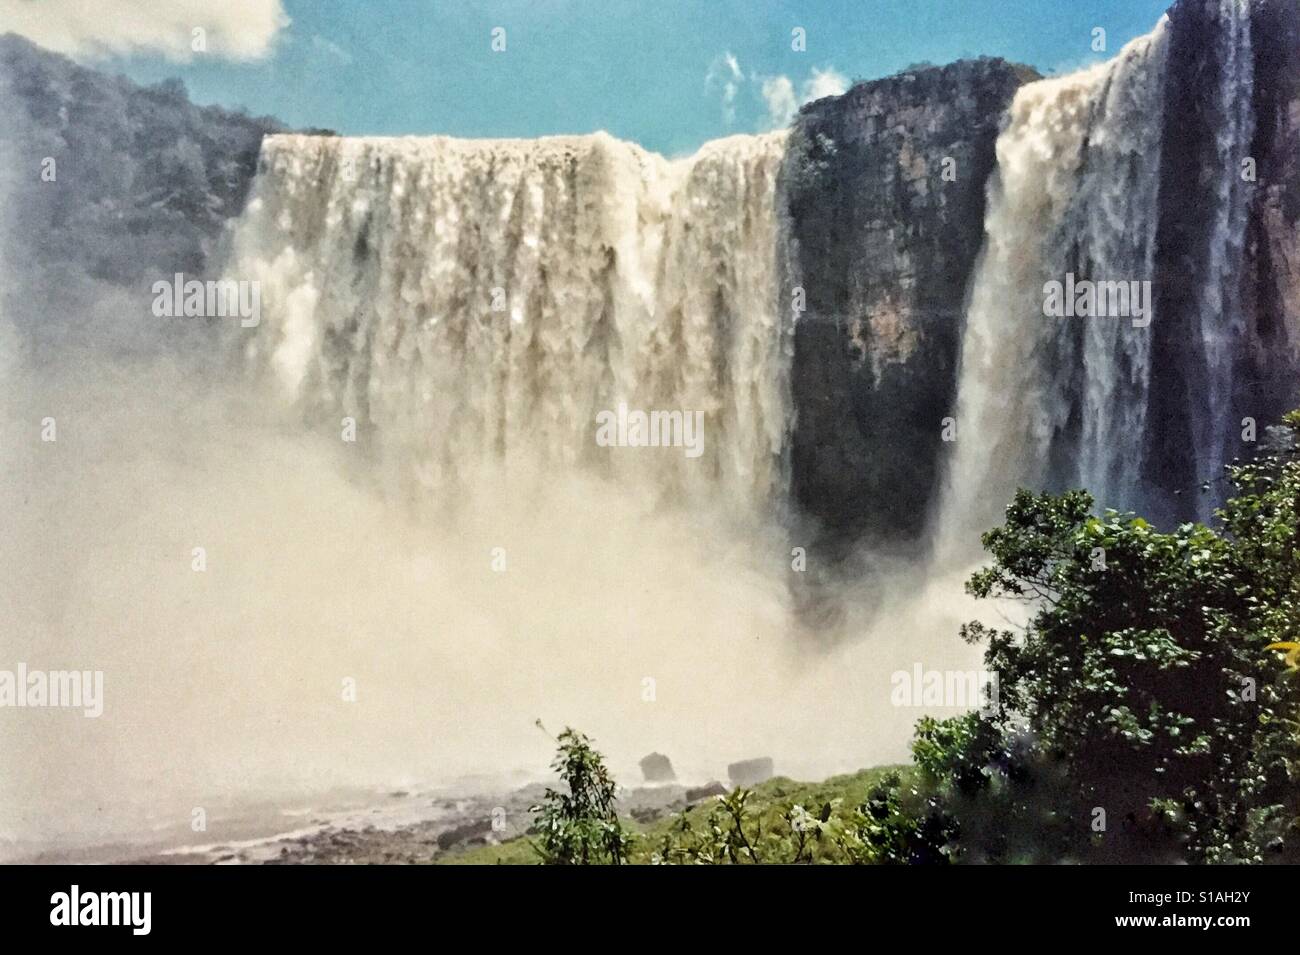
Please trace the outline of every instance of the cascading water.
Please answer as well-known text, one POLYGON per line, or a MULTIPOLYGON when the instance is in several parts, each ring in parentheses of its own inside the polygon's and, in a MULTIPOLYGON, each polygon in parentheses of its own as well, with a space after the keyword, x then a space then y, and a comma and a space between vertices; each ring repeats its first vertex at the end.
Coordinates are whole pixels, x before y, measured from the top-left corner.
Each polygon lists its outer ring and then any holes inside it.
MULTIPOLYGON (((791 406, 787 376, 793 335, 782 301, 778 257, 784 242, 776 183, 787 136, 776 133, 714 141, 689 158, 670 161, 603 134, 524 141, 276 136, 266 140, 253 196, 235 232, 228 276, 261 281, 267 319, 249 347, 253 360, 300 410, 331 427, 348 415, 375 449, 389 485, 415 499, 472 484, 483 465, 513 477, 574 465, 672 499, 714 497, 747 514, 763 512, 784 498, 791 406), (621 408, 703 413, 704 454, 625 454, 595 441, 597 414, 621 408)), ((1171 276, 1161 238, 1162 149, 1171 28, 1163 19, 1152 33, 1128 44, 1114 59, 1069 76, 1030 83, 1018 91, 999 142, 981 253, 966 312, 958 384, 957 437, 935 521, 952 540, 988 526, 1016 487, 1085 487, 1102 507, 1144 508, 1168 489, 1144 498, 1144 461, 1164 460, 1149 439, 1171 414, 1187 422, 1186 448, 1197 475, 1213 477, 1226 455, 1242 316, 1234 281, 1241 265, 1247 194, 1238 176, 1211 177, 1192 275, 1171 276), (1056 317, 1044 314, 1045 284, 1070 280, 1129 285, 1140 297, 1123 316, 1056 317), (1158 332, 1161 282, 1193 284, 1192 307, 1174 306, 1164 321, 1191 312, 1175 363, 1188 393, 1172 398, 1158 332)), ((1252 134, 1249 17, 1244 0, 1203 0, 1220 24, 1205 55, 1214 67, 1213 151, 1221 168, 1232 169, 1252 134)))
POLYGON ((785 133, 713 141, 689 158, 671 161, 603 134, 530 140, 388 139, 276 136, 266 140, 252 199, 236 232, 228 275, 261 281, 267 318, 250 348, 256 365, 271 372, 288 398, 321 420, 353 416, 361 429, 373 428, 387 469, 408 488, 445 492, 473 479, 473 469, 488 462, 514 471, 585 464, 609 471, 620 482, 691 497, 711 493, 741 509, 769 505, 784 487, 783 450, 790 419, 788 392, 789 327, 777 308, 775 185, 785 133), (633 410, 703 412, 703 453, 697 459, 674 449, 628 454, 596 446, 596 415, 622 404, 633 410))
MULTIPOLYGON (((1212 32, 1213 60, 1219 71, 1211 109, 1216 129, 1212 167, 1227 173, 1208 177, 1208 199, 1212 209, 1203 276, 1198 277, 1195 303, 1196 319, 1191 325, 1200 348, 1199 366, 1192 374, 1204 382, 1189 395, 1195 463, 1199 480, 1211 481, 1218 477, 1239 427, 1231 422, 1235 366, 1246 325, 1239 293, 1248 211, 1248 186, 1244 176, 1237 174, 1243 158, 1247 156, 1254 129, 1252 49, 1248 0, 1217 0, 1219 28, 1212 32)), ((1214 499, 1201 494, 1197 517, 1208 520, 1214 499)))
MULTIPOLYGON (((33 772, 0 774, 0 852, 51 833, 190 832, 192 806, 210 796, 304 791, 353 784, 399 789, 428 805, 424 783, 544 767, 551 748, 534 723, 591 730, 625 779, 638 755, 667 751, 687 781, 712 779, 731 760, 765 753, 796 779, 904 760, 916 715, 892 700, 890 673, 979 667, 979 650, 953 639, 961 622, 986 614, 960 601, 960 575, 883 558, 865 583, 850 572, 821 585, 816 565, 786 564, 797 535, 767 519, 786 489, 791 336, 779 176, 786 134, 730 138, 673 162, 603 135, 511 141, 274 136, 232 237, 225 275, 260 282, 263 325, 230 324, 253 368, 284 396, 295 426, 287 428, 243 379, 187 376, 194 365, 89 350, 29 363, 27 330, 0 317, 0 505, 12 543, 0 553, 12 659, 104 668, 110 676, 104 720, 71 722, 25 707, 6 716, 0 745, 33 772), (598 413, 628 408, 704 415, 703 455, 677 448, 632 451, 596 441, 598 413), (341 418, 354 418, 366 468, 407 501, 457 502, 459 520, 410 513, 339 473, 341 418), (503 478, 481 500, 461 501, 487 472, 503 478), (34 423, 58 420, 58 443, 37 442, 34 423), (647 512, 646 499, 707 503, 647 512), (791 570, 813 568, 813 587, 791 586, 791 570)), ((1135 506, 1212 476, 1228 452, 1243 343, 1239 291, 1249 188, 1236 173, 1252 139, 1252 59, 1268 60, 1267 28, 1253 42, 1243 0, 1180 0, 1181 13, 1108 63, 1020 90, 998 145, 984 252, 970 289, 956 413, 944 398, 925 411, 959 419, 949 489, 937 521, 965 549, 1018 486, 1091 489, 1102 506, 1135 506), (1043 285, 1079 280, 1165 282, 1186 292, 1136 326, 1128 317, 1046 318, 1043 285)), ((866 253, 836 257, 827 280, 857 287, 931 278, 928 265, 969 258, 923 249, 948 198, 928 172, 956 122, 910 97, 845 98, 817 157, 858 136, 867 145, 844 166, 830 166, 800 213, 837 242, 860 228, 866 253), (909 157, 875 203, 854 204, 853 176, 876 175, 881 155, 909 157), (897 215, 896 190, 913 189, 915 220, 897 215)), ((827 419, 850 427, 890 400, 889 340, 909 338, 908 321, 948 320, 921 295, 910 313, 888 295, 835 298, 882 304, 883 313, 821 315, 852 351, 843 376, 818 375, 800 400, 853 403, 855 362, 871 360, 868 404, 827 419)), ((207 188, 158 196, 37 187, 85 238, 86 279, 100 270, 96 244, 202 207, 207 188)), ((33 101, 58 124, 35 124, 26 156, 61 140, 71 156, 118 128, 46 106, 91 81, 32 83, 33 101)), ((95 324, 117 337, 148 285, 87 285, 105 297, 95 324)), ((863 455, 822 433, 816 463, 827 470, 906 451, 876 430, 863 455)), ((907 77, 906 84, 945 98, 951 91, 981 108, 980 70, 907 77)), ((139 140, 168 144, 173 96, 148 95, 139 140)), ((44 264, 22 289, 54 289, 64 276, 44 264)), ((1270 187, 1289 203, 1287 170, 1270 187)), ((39 315, 56 319, 56 297, 39 302, 39 315)))
POLYGON ((1161 207, 1159 185, 1168 168, 1161 157, 1170 27, 1164 19, 1151 34, 1133 41, 1113 60, 1074 75, 1029 84, 1019 91, 997 148, 997 173, 991 184, 985 246, 973 283, 961 359, 955 448, 938 522, 947 540, 970 539, 972 529, 990 525, 1015 487, 1086 487, 1102 507, 1169 510, 1171 491, 1193 501, 1196 516, 1208 520, 1216 495, 1198 494, 1194 484, 1216 478, 1235 440, 1233 401, 1244 326, 1239 290, 1249 197, 1246 178, 1237 174, 1253 133, 1250 7, 1246 0, 1205 0, 1207 19, 1215 24, 1208 49, 1189 52, 1214 82, 1212 98, 1194 105, 1214 135, 1203 166, 1217 171, 1196 187, 1197 210, 1161 207), (1068 275, 1097 282, 1152 282, 1142 322, 1120 317, 1049 317, 1044 314, 1045 283, 1065 281, 1068 275), (1190 473, 1179 483, 1144 494, 1143 464, 1167 467, 1168 446, 1151 444, 1172 416, 1186 435, 1190 473), (1161 283, 1186 282, 1191 294, 1174 297, 1174 312, 1160 315, 1161 283), (1196 224, 1193 229, 1171 229, 1165 249, 1162 215, 1196 224), (1164 418, 1151 418, 1151 405, 1159 389, 1164 418), (1152 344, 1164 340, 1164 358, 1152 344))
POLYGON ((1166 33, 1164 20, 1152 33, 1129 43, 1115 59, 1074 75, 1029 84, 1018 91, 997 146, 997 172, 991 184, 985 243, 973 282, 960 364, 955 447, 940 519, 944 534, 968 546, 972 528, 990 527, 1016 486, 1072 485, 1088 487, 1104 506, 1132 504, 1138 472, 1150 379, 1150 330, 1122 317, 1055 318, 1044 315, 1045 283, 1066 281, 1069 274, 1093 281, 1151 281, 1155 248, 1166 33))

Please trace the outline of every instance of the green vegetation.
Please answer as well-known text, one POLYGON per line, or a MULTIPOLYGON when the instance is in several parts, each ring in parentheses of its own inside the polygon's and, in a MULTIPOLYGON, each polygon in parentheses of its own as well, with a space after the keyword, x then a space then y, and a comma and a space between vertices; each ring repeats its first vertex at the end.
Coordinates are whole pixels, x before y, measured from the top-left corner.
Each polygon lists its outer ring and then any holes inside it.
MULTIPOLYGON (((787 819, 797 807, 819 818, 826 805, 833 804, 836 817, 846 817, 870 798, 883 782, 893 776, 904 789, 914 773, 910 767, 881 767, 814 783, 796 782, 786 778, 775 778, 745 792, 744 830, 761 861, 791 860, 799 841, 787 819)), ((715 796, 681 813, 643 825, 625 817, 623 827, 633 837, 627 861, 633 864, 650 864, 657 861, 682 862, 680 857, 663 860, 665 837, 684 850, 711 837, 710 817, 717 814, 722 803, 715 796), (683 826, 694 836, 682 836, 683 826)), ((440 860, 443 864, 535 864, 539 858, 529 838, 519 838, 494 846, 476 847, 440 860)), ((805 831, 801 861, 825 862, 852 862, 829 837, 820 838, 810 825, 805 831)))
MULTIPOLYGON (((1218 513, 1217 530, 1190 523, 1163 534, 1132 514, 1094 515, 1092 497, 1079 490, 1057 495, 1018 492, 1002 525, 981 538, 993 562, 971 576, 966 589, 977 598, 1026 602, 1031 614, 1023 629, 1002 630, 971 622, 962 627, 963 638, 986 645, 985 667, 998 675, 998 694, 984 710, 945 720, 921 719, 912 745, 915 768, 874 770, 812 786, 776 779, 751 791, 741 789, 643 829, 630 824, 617 861, 686 864, 816 863, 1131 862, 1251 863, 1300 862, 1300 450, 1298 411, 1253 461, 1228 469, 1236 493, 1218 513)), ((582 803, 600 824, 587 835, 612 859, 610 781, 602 768, 580 763, 599 783, 603 798, 582 803)), ((510 844, 465 853, 463 862, 525 861, 521 847, 510 844)), ((542 830, 574 815, 574 807, 552 801, 541 817, 542 830)), ((568 861, 586 861, 566 836, 553 851, 568 861)), ((557 766, 571 784, 576 777, 563 744, 557 766)))
POLYGON ((560 777, 564 790, 548 789, 541 805, 533 807, 539 839, 533 847, 543 863, 555 865, 620 864, 626 862, 630 839, 623 829, 615 808, 615 783, 587 737, 571 728, 566 728, 558 738, 558 752, 552 767, 560 777))
POLYGON ((920 721, 912 749, 929 798, 924 806, 899 805, 903 818, 935 835, 933 847, 951 861, 1177 861, 1218 863, 1300 860, 1300 685, 1279 656, 1300 625, 1300 414, 1292 414, 1271 447, 1249 464, 1229 469, 1236 493, 1219 513, 1220 532, 1192 523, 1160 534, 1140 518, 1110 512, 1095 518, 1088 494, 1036 495, 1021 491, 1008 509, 1005 525, 983 536, 994 563, 975 574, 966 586, 974 596, 1028 601, 1036 612, 1020 633, 967 624, 963 636, 986 644, 985 665, 1001 678, 995 714, 920 721))

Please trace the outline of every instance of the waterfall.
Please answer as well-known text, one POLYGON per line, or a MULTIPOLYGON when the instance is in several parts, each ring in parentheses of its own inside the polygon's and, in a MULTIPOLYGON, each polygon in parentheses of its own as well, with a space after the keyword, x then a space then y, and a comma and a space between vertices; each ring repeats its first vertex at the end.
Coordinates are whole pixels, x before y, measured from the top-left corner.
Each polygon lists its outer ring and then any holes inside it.
MULTIPOLYGON (((1208 482, 1218 477, 1240 426, 1231 422, 1236 359, 1246 328, 1239 291, 1248 208, 1248 186, 1238 171, 1243 157, 1248 155, 1254 128, 1252 105, 1253 78, 1249 7, 1247 0, 1217 0, 1218 28, 1212 32, 1213 60, 1218 69, 1213 101, 1207 105, 1214 121, 1215 137, 1208 161, 1226 174, 1208 176, 1207 201, 1212 210, 1208 225, 1208 247, 1194 302, 1195 318, 1191 325, 1202 351, 1191 377, 1203 379, 1203 391, 1198 395, 1193 385, 1189 411, 1197 477, 1208 482)), ((1201 494, 1197 517, 1208 520, 1213 499, 1201 494)))
MULTIPOLYGON (((776 184, 788 136, 780 133, 721 139, 672 161, 604 134, 524 140, 397 139, 283 135, 266 138, 250 201, 234 230, 226 276, 261 283, 264 321, 247 342, 248 359, 288 406, 326 431, 351 418, 387 486, 406 498, 452 499, 489 469, 522 486, 562 468, 603 475, 622 487, 673 501, 708 498, 744 515, 768 512, 785 501, 793 414, 789 380, 794 324, 783 302, 782 251, 791 241, 776 184), (703 450, 606 448, 597 438, 597 416, 622 410, 703 415, 703 450)), ((1246 0, 1196 0, 1213 29, 1179 42, 1167 17, 1108 61, 1070 75, 1028 83, 1016 93, 997 144, 984 221, 984 242, 966 297, 954 409, 955 436, 932 518, 948 540, 968 542, 996 521, 1015 489, 1087 488, 1101 507, 1187 512, 1182 486, 1215 477, 1230 452, 1245 324, 1239 290, 1249 195, 1236 170, 1253 134, 1250 17, 1246 0), (1164 149, 1187 111, 1206 132, 1190 149, 1164 149), (1096 292, 1093 306, 1118 303, 1118 314, 1075 316, 1075 283, 1096 292), (1205 80, 1210 95, 1171 107, 1171 93, 1188 78, 1205 80), (1048 308, 1050 287, 1064 288, 1071 308, 1061 315, 1048 308), (1175 157, 1195 168, 1224 171, 1190 185, 1175 157)), ((850 279, 864 282, 872 263, 862 262, 850 279)))
POLYGON ((955 441, 940 518, 944 533, 969 544, 972 530, 991 526, 1017 486, 1085 486, 1106 506, 1131 503, 1138 474, 1150 377, 1151 331, 1124 317, 1050 317, 1045 314, 1045 285, 1074 277, 1095 282, 1151 281, 1156 231, 1167 22, 1163 20, 1151 34, 1132 41, 1114 59, 1073 75, 1030 83, 1018 91, 996 149, 997 169, 990 183, 985 242, 970 290, 959 372, 955 441))
POLYGON ((604 134, 531 140, 386 139, 282 135, 266 139, 251 200, 235 231, 227 276, 261 282, 264 320, 247 347, 250 360, 294 407, 331 428, 350 415, 361 432, 373 432, 379 458, 404 489, 420 495, 455 491, 485 466, 516 475, 558 467, 588 467, 627 484, 690 498, 710 494, 742 510, 767 506, 785 490, 783 455, 790 423, 788 388, 790 323, 778 308, 776 185, 785 133, 715 140, 690 157, 671 161, 604 134), (696 459, 675 448, 604 448, 595 443, 597 414, 620 407, 704 414, 703 453, 696 459))

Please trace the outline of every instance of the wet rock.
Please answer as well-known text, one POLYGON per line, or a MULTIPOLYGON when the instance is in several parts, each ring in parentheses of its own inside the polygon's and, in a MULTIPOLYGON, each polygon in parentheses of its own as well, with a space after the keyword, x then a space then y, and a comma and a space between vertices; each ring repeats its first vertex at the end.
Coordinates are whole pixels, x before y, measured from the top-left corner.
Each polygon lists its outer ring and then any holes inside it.
POLYGON ((639 764, 643 775, 644 781, 648 783, 671 782, 675 781, 676 777, 669 758, 662 754, 656 752, 648 755, 641 760, 639 764))
POLYGON ((485 843, 487 835, 491 833, 492 829, 491 818, 470 821, 439 834, 436 838, 438 847, 444 851, 461 844, 476 844, 485 843))
POLYGON ((728 778, 734 786, 743 786, 748 787, 761 784, 774 776, 774 767, 773 760, 769 757, 763 757, 731 763, 728 767, 728 778))
POLYGON ((718 796, 725 796, 729 790, 719 782, 713 781, 701 787, 687 788, 684 797, 687 804, 694 804, 718 796))
POLYGON ((912 70, 884 79, 855 85, 843 95, 814 101, 802 109, 791 135, 780 184, 790 231, 785 302, 792 302, 794 285, 805 290, 805 310, 796 319, 791 377, 796 418, 792 454, 792 489, 801 511, 824 527, 826 547, 865 536, 886 540, 914 540, 921 531, 936 489, 942 418, 954 401, 965 292, 982 242, 986 184, 995 164, 995 143, 1005 111, 1019 86, 1038 77, 1034 70, 995 58, 912 70))

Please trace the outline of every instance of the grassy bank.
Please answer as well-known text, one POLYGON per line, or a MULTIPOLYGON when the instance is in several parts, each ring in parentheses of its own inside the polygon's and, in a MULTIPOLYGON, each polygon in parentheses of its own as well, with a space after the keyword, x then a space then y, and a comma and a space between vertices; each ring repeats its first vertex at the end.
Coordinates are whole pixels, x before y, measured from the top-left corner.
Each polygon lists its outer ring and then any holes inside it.
MULTIPOLYGON (((909 766, 883 766, 811 783, 779 777, 755 787, 748 803, 761 833, 774 833, 788 828, 783 819, 791 806, 799 805, 816 815, 824 805, 837 803, 842 808, 856 806, 865 801, 871 788, 890 772, 898 772, 908 781, 915 770, 909 766)), ((630 818, 623 818, 624 826, 637 837, 631 853, 633 864, 649 864, 653 855, 661 848, 665 836, 681 825, 683 818, 694 829, 706 828, 709 815, 717 804, 716 798, 710 798, 647 823, 640 823, 630 818)), ((497 845, 473 847, 441 857, 436 864, 535 864, 539 861, 528 837, 520 837, 497 845)), ((814 847, 813 856, 816 861, 837 861, 835 847, 829 843, 814 847)))

